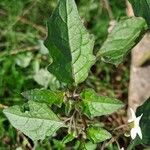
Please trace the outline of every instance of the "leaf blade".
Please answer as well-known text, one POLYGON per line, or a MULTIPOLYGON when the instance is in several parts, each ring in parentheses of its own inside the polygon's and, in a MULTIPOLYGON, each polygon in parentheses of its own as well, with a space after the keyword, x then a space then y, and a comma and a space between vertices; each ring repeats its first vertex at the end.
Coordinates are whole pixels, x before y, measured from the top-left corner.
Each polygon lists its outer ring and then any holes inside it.
POLYGON ((145 20, 141 18, 135 17, 131 17, 133 18, 128 18, 120 20, 116 25, 112 31, 108 36, 108 37, 101 48, 97 54, 97 57, 101 57, 104 62, 110 63, 115 65, 119 65, 123 60, 125 56, 126 56, 136 43, 136 41, 147 28, 145 20))
POLYGON ((107 115, 112 113, 122 107, 123 107, 123 103, 120 101, 114 98, 110 98, 105 96, 101 96, 97 95, 95 91, 92 89, 87 89, 83 91, 80 96, 81 96, 82 101, 80 107, 81 105, 81 108, 84 114, 88 116, 90 118, 92 118, 98 116, 107 115))
POLYGON ((50 110, 46 104, 37 103, 32 101, 30 101, 28 102, 29 106, 29 111, 22 112, 19 106, 14 106, 4 109, 3 112, 9 120, 13 126, 17 129, 21 131, 26 135, 32 139, 33 141, 42 140, 47 136, 52 136, 59 128, 64 126, 64 125, 54 113, 50 110))
POLYGON ((64 99, 64 92, 58 91, 53 91, 45 89, 31 89, 33 90, 26 91, 21 94, 26 98, 26 99, 35 101, 36 102, 41 102, 46 103, 51 105, 54 104, 60 106, 61 106, 64 99))
POLYGON ((110 133, 106 130, 102 128, 89 127, 87 130, 87 135, 88 139, 90 139, 93 143, 97 143, 102 142, 106 140, 111 138, 112 137, 110 133))
POLYGON ((76 85, 82 82, 87 78, 90 67, 94 64, 95 60, 95 56, 92 53, 94 44, 94 40, 92 36, 87 32, 78 14, 77 8, 75 3, 74 0, 60 0, 50 19, 48 23, 48 36, 46 41, 45 42, 46 47, 48 48, 53 59, 53 63, 48 67, 48 70, 57 77, 60 81, 65 82, 68 84, 72 84, 75 83, 76 85))

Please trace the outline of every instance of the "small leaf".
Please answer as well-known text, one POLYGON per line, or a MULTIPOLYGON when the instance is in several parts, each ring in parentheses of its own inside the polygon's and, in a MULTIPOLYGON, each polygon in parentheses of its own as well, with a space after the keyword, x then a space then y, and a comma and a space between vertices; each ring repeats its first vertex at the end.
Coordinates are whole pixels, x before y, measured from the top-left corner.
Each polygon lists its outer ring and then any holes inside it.
POLYGON ((53 143, 54 143, 53 149, 60 150, 65 150, 65 145, 66 144, 62 143, 62 141, 55 139, 53 139, 53 143))
POLYGON ((85 114, 89 117, 92 118, 96 116, 98 116, 107 115, 112 113, 120 108, 124 106, 122 102, 114 98, 110 98, 105 96, 101 96, 97 95, 95 91, 92 89, 87 89, 81 93, 81 97, 82 101, 80 107, 81 105, 81 108, 84 113, 85 114))
POLYGON ((77 8, 75 3, 74 0, 60 0, 49 21, 48 22, 48 36, 45 42, 45 44, 49 51, 50 55, 53 59, 53 63, 48 67, 48 70, 53 74, 61 81, 67 83, 68 85, 73 84, 77 85, 77 84, 82 82, 87 78, 88 74, 89 71, 91 67, 95 62, 95 56, 93 55, 93 51, 94 41, 93 36, 88 33, 82 22, 80 17, 79 16, 77 8))
POLYGON ((138 16, 145 18, 145 20, 146 20, 149 27, 150 29, 150 0, 129 0, 131 3, 132 4, 135 15, 138 16))
POLYGON ((32 139, 33 141, 42 140, 46 138, 48 136, 52 136, 59 128, 64 126, 64 125, 60 120, 46 104, 34 102, 35 101, 30 101, 28 102, 29 106, 29 111, 22 112, 19 106, 13 106, 9 108, 4 109, 3 111, 13 126, 17 129, 21 131, 26 135, 32 139))
POLYGON ((62 142, 63 144, 67 144, 67 143, 72 141, 75 137, 72 133, 71 134, 67 134, 63 139, 62 142))
POLYGON ((75 150, 96 150, 97 146, 97 145, 90 141, 86 142, 84 142, 80 141, 79 143, 79 147, 78 144, 75 148, 75 150))
POLYGON ((87 135, 88 139, 90 139, 93 143, 97 143, 102 142, 106 140, 111 138, 112 137, 110 133, 104 129, 103 128, 99 128, 89 127, 87 130, 87 135))
POLYGON ((134 47, 137 42, 135 42, 141 38, 141 34, 147 29, 146 23, 144 19, 136 17, 131 17, 133 18, 128 18, 120 20, 113 29, 111 33, 109 34, 107 39, 99 51, 97 55, 98 57, 102 57, 102 60, 108 63, 113 63, 111 64, 117 65, 121 63, 126 55, 130 52, 130 50, 134 47))
POLYGON ((89 142, 84 143, 84 150, 96 150, 97 145, 92 143, 92 142, 89 141, 89 142))
POLYGON ((51 105, 54 104, 60 106, 61 106, 64 99, 64 92, 58 91, 54 91, 43 89, 35 89, 27 91, 26 91, 22 93, 22 94, 26 99, 36 101, 34 102, 39 102, 46 103, 51 105))

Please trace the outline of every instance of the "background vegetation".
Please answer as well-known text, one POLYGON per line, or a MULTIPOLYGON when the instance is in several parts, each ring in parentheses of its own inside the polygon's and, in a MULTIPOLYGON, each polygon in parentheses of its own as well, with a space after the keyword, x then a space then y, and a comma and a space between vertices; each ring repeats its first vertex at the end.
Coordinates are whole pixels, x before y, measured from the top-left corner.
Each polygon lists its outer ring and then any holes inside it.
MULTIPOLYGON (((34 88, 45 88, 56 89, 62 86, 56 79, 56 78, 46 71, 46 67, 51 61, 48 55, 48 50, 43 46, 43 41, 46 37, 47 30, 46 27, 46 23, 58 1, 54 0, 10 0, 0 1, 0 19, 1 17, 0 26, 0 150, 27 149, 32 149, 33 143, 21 133, 13 128, 3 114, 1 109, 16 104, 21 104, 25 101, 21 95, 22 92, 34 88)), ((108 33, 108 29, 109 25, 112 20, 119 20, 121 17, 126 16, 126 5, 125 0, 110 0, 109 8, 105 0, 76 0, 80 15, 89 31, 95 35, 96 41, 94 50, 95 52, 99 49, 106 38, 108 33)), ((93 66, 89 76, 85 83, 86 84, 81 84, 81 87, 90 87, 96 90, 98 93, 118 98, 127 104, 128 86, 129 76, 130 56, 127 57, 125 62, 117 68, 109 64, 98 62, 93 66)), ((126 119, 126 115, 124 109, 110 116, 98 118, 100 120, 105 124, 106 128, 110 130, 123 124, 126 119)), ((55 140, 47 139, 41 143, 37 143, 37 150, 54 149, 62 149, 62 146, 59 142, 62 133, 59 132, 55 140)), ((117 131, 114 132, 114 136, 118 136, 118 140, 113 144, 109 143, 108 149, 113 150, 117 149, 117 144, 124 146, 128 145, 129 140, 120 134, 122 133, 117 131)), ((95 149, 95 144, 87 143, 89 150, 95 149)), ((67 147, 74 147, 75 150, 79 143, 72 143, 67 147)))

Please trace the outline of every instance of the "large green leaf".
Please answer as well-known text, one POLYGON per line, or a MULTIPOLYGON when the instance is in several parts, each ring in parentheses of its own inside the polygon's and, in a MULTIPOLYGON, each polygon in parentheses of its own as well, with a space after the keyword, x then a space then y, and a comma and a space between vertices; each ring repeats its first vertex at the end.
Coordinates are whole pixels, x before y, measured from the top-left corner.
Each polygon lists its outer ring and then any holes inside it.
POLYGON ((99 116, 106 115, 110 114, 114 112, 120 108, 123 107, 123 103, 120 101, 114 98, 110 98, 105 96, 100 96, 96 93, 95 92, 95 91, 91 89, 87 89, 81 93, 81 97, 82 101, 80 106, 82 109, 82 110, 88 117, 92 118, 96 116, 99 116))
POLYGON ((53 104, 61 106, 62 103, 64 99, 64 92, 59 91, 55 91, 55 92, 50 90, 42 89, 34 89, 32 90, 26 91, 21 94, 26 98, 26 99, 31 100, 38 102, 43 102, 51 105, 53 104))
POLYGON ((150 0, 129 0, 131 3, 133 7, 134 12, 136 16, 140 16, 144 18, 146 19, 144 20, 146 20, 149 27, 150 29, 150 0))
POLYGON ((48 49, 53 60, 52 64, 48 67, 48 70, 58 78, 59 80, 71 85, 75 82, 75 85, 82 82, 87 78, 89 70, 94 63, 95 61, 95 56, 92 54, 93 52, 94 41, 93 36, 88 33, 81 20, 78 14, 77 8, 75 3, 74 0, 60 0, 47 25, 48 25, 48 36, 45 42, 45 44, 48 49))
POLYGON ((133 18, 128 18, 120 20, 115 26, 111 33, 109 34, 107 39, 99 51, 97 55, 98 57, 102 57, 102 60, 109 63, 116 65, 120 64, 123 60, 124 58, 135 45, 140 38, 142 33, 147 29, 146 23, 144 19, 136 17, 131 17, 133 18))
POLYGON ((13 126, 24 133, 26 135, 32 139, 34 141, 42 139, 40 140, 42 140, 47 136, 52 136, 59 128, 64 126, 64 125, 60 120, 50 109, 46 104, 34 102, 35 101, 29 101, 28 104, 29 104, 29 108, 25 112, 18 106, 13 106, 9 108, 3 110, 4 113, 7 117, 13 126))
POLYGON ((90 139, 93 143, 97 143, 102 142, 106 140, 111 138, 112 137, 110 133, 104 129, 103 128, 89 127, 87 130, 87 135, 88 139, 90 139))

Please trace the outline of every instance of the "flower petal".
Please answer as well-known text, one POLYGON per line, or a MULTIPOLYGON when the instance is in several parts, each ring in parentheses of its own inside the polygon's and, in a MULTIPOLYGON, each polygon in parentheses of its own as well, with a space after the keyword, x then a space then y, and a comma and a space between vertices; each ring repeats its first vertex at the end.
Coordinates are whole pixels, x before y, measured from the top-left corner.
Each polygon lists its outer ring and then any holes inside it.
POLYGON ((142 113, 140 116, 135 119, 135 126, 138 127, 139 127, 139 123, 143 115, 142 113))
POLYGON ((141 128, 140 127, 136 127, 138 128, 136 129, 137 133, 142 140, 142 135, 141 128))
POLYGON ((130 107, 131 116, 129 120, 127 121, 130 122, 131 122, 135 120, 136 118, 136 116, 134 110, 131 108, 130 107))
POLYGON ((136 128, 132 128, 130 132, 131 138, 134 139, 135 139, 136 135, 137 135, 137 131, 136 128))

